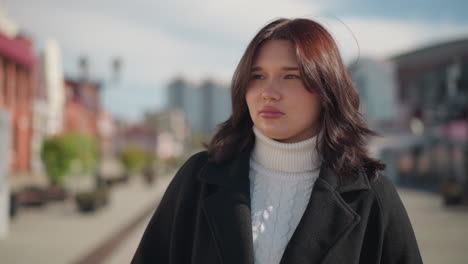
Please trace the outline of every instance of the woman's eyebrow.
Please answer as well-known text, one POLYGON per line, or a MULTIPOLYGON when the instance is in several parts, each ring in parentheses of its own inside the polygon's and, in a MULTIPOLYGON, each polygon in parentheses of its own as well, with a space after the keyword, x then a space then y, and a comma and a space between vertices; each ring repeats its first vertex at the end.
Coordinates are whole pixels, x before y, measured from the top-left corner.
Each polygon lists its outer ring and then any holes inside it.
POLYGON ((288 67, 287 65, 286 67, 282 67, 283 70, 290 71, 297 71, 300 69, 298 67, 290 66, 288 67))
MULTIPOLYGON (((281 68, 282 70, 289 71, 299 71, 299 68, 295 66, 285 66, 281 68)), ((258 66, 254 66, 253 68, 252 66, 251 72, 260 71, 262 70, 262 67, 258 66)))
POLYGON ((263 69, 259 66, 254 66, 253 68, 252 66, 251 72, 260 71, 263 69))

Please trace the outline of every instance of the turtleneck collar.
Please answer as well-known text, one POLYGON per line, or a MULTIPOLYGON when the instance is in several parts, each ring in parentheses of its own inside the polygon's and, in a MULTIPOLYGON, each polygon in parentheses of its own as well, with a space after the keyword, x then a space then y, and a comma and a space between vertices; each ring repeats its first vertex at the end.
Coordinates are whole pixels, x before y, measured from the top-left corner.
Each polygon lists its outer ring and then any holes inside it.
POLYGON ((258 129, 254 125, 253 130, 255 137, 255 144, 252 152, 251 157, 255 162, 260 164, 266 168, 277 171, 292 173, 309 172, 320 168, 321 160, 316 148, 317 135, 307 140, 295 143, 282 143, 269 138, 266 136, 258 129))

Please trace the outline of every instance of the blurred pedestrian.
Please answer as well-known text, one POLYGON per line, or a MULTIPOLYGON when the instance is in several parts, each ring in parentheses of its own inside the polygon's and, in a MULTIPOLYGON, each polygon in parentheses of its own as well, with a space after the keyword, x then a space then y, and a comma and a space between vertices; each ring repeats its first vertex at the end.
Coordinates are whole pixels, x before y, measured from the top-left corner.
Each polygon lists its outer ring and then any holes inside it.
POLYGON ((146 183, 150 185, 152 185, 154 182, 156 177, 155 173, 154 166, 153 162, 150 160, 151 161, 147 161, 144 167, 143 171, 143 175, 146 183))
POLYGON ((231 87, 233 112, 229 119, 222 124, 205 151, 194 155, 182 166, 169 186, 146 230, 131 263, 266 263, 270 264, 283 263, 422 263, 417 244, 408 216, 393 185, 380 173, 385 165, 367 155, 366 138, 375 133, 368 129, 359 111, 359 96, 344 66, 336 44, 328 31, 317 22, 306 19, 277 19, 260 30, 248 46, 234 74, 231 87))

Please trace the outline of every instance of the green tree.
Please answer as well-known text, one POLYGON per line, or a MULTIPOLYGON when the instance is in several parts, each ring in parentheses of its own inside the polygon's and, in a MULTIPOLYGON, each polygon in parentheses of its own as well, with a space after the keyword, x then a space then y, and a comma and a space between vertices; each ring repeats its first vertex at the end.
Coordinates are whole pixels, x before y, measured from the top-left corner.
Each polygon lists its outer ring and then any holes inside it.
POLYGON ((41 151, 41 158, 45 169, 48 176, 50 180, 53 185, 59 185, 63 184, 64 178, 70 167, 71 162, 72 158, 72 154, 68 152, 66 147, 65 147, 61 138, 59 137, 52 137, 44 140, 41 151))
POLYGON ((96 167, 97 159, 97 144, 94 138, 90 136, 73 133, 74 134, 67 134, 48 138, 44 140, 41 151, 41 158, 48 176, 53 185, 62 185, 66 175, 70 170, 72 162, 76 160, 81 164, 80 172, 86 172, 91 171, 96 167))
POLYGON ((75 133, 70 133, 62 136, 62 141, 63 141, 68 153, 72 156, 72 160, 78 160, 81 165, 81 172, 92 172, 96 168, 97 164, 97 154, 98 156, 97 142, 94 137, 86 135, 75 133))
POLYGON ((148 158, 148 156, 146 152, 140 148, 136 147, 130 146, 125 148, 119 153, 119 157, 123 165, 127 171, 128 172, 136 172, 141 171, 141 170, 145 164, 148 158))

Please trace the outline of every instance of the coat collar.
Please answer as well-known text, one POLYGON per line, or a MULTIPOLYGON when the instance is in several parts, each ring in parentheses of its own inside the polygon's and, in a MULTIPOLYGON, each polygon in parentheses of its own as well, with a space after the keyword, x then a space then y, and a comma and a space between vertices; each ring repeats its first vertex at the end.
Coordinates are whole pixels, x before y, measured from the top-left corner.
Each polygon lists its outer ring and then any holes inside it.
MULTIPOLYGON (((199 175, 199 179, 207 183, 225 187, 234 190, 249 192, 249 180, 248 176, 250 163, 249 164, 250 152, 244 151, 233 160, 221 163, 208 162, 204 167, 199 175)), ((355 191, 368 190, 370 186, 368 177, 364 171, 359 171, 354 179, 344 179, 337 174, 333 169, 327 166, 322 166, 320 173, 319 178, 326 182, 331 188, 339 193, 343 193, 355 191)))
MULTIPOLYGON (((218 251, 223 263, 254 263, 254 258, 251 219, 249 169, 250 152, 243 152, 236 158, 226 163, 216 163, 208 162, 199 175, 199 179, 210 185, 218 186, 205 198, 203 207, 212 232, 218 246, 218 251)), ((343 180, 330 168, 325 166, 321 169, 319 177, 316 182, 306 209, 284 252, 281 263, 319 263, 326 258, 327 252, 361 220, 358 214, 352 210, 340 195, 347 192, 368 190, 370 186, 367 176, 361 171, 354 180, 343 180)))

